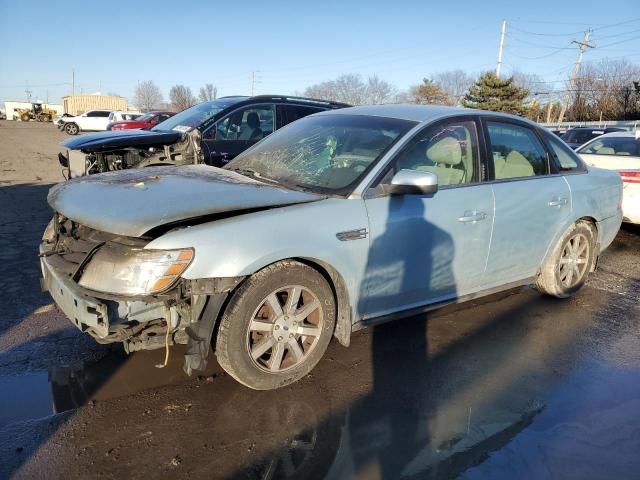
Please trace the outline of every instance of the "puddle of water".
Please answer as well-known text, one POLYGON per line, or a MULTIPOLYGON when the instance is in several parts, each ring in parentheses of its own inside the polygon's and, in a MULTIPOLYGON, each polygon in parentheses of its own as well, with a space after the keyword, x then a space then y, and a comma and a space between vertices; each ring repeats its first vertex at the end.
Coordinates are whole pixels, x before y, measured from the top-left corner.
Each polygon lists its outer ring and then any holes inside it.
MULTIPOLYGON (((105 400, 129 395, 142 391, 167 385, 181 384, 194 379, 185 375, 182 369, 184 346, 177 346, 172 349, 169 364, 161 369, 154 367, 164 359, 164 351, 142 351, 127 356, 123 351, 112 352, 100 360, 71 366, 53 367, 47 372, 40 372, 17 375, 0 376, 0 428, 11 423, 24 420, 41 418, 57 413, 77 408, 92 400, 105 400)), ((209 361, 209 369, 199 374, 207 376, 219 370, 212 356, 209 361)))
POLYGON ((49 386, 47 371, 33 374, 5 376, 0 376, 0 428, 12 422, 47 416, 55 412, 49 386))

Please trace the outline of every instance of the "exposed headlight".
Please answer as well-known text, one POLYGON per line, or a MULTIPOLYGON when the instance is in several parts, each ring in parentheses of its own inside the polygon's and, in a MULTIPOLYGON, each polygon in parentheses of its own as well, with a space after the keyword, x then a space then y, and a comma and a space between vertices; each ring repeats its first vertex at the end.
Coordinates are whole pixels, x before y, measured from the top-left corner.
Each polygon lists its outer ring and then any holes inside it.
POLYGON ((194 254, 193 249, 169 250, 148 250, 116 244, 106 244, 97 251, 88 263, 78 284, 86 288, 101 292, 126 295, 144 295, 160 293, 166 290, 176 282, 192 261, 194 254))
POLYGON ((52 243, 54 241, 55 237, 55 216, 48 224, 43 234, 42 240, 48 243, 52 243))

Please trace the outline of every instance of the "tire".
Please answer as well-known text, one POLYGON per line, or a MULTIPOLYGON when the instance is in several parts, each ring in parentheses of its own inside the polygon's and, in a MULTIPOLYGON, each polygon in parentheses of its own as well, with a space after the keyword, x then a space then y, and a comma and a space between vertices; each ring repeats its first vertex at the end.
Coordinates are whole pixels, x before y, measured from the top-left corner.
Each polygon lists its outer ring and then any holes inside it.
POLYGON ((64 127, 65 132, 69 135, 76 135, 78 134, 80 129, 79 128, 76 123, 66 123, 64 127))
POLYGON ((21 121, 24 122, 29 122, 31 120, 31 116, 27 113, 23 113, 20 117, 21 121))
POLYGON ((271 265, 258 272, 245 281, 234 293, 221 319, 216 340, 216 356, 221 367, 239 382, 254 390, 269 390, 278 388, 297 381, 310 372, 324 354, 332 336, 335 324, 336 308, 332 290, 322 275, 311 267, 292 260, 284 260, 271 265), (289 305, 288 299, 297 299, 294 305, 289 305))
POLYGON ((596 228, 591 222, 581 220, 572 225, 562 236, 545 262, 536 281, 536 288, 543 293, 560 298, 567 298, 579 290, 585 283, 589 273, 593 268, 597 257, 596 246, 596 228))

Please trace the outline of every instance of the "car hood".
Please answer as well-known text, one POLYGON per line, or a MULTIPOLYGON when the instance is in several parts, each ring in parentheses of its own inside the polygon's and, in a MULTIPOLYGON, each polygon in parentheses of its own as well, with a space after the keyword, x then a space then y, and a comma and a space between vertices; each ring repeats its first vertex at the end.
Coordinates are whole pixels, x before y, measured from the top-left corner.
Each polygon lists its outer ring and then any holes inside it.
POLYGON ((128 170, 81 177, 54 186, 49 192, 48 202, 53 209, 68 218, 90 228, 123 236, 140 237, 156 227, 221 213, 275 207, 315 201, 324 198, 315 194, 291 190, 255 180, 231 171, 203 165, 188 165, 184 166, 167 166, 128 170))
POLYGON ((88 152, 98 152, 130 147, 145 148, 152 146, 171 144, 176 142, 182 138, 183 133, 174 131, 124 130, 122 131, 114 131, 80 136, 63 142, 62 145, 71 150, 80 150, 88 152))

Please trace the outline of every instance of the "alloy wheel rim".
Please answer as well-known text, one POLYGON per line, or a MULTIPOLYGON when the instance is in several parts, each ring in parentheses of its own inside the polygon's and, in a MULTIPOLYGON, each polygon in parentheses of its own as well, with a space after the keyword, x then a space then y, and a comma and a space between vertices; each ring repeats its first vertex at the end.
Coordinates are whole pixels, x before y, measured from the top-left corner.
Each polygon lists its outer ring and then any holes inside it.
POLYGON ((247 331, 246 342, 247 352, 255 365, 268 373, 279 373, 290 369, 305 361, 318 344, 323 326, 323 319, 321 303, 316 295, 308 289, 299 285, 289 285, 273 291, 262 300, 252 316, 247 331))
POLYGON ((581 233, 577 233, 568 239, 563 248, 558 267, 560 281, 565 288, 571 288, 578 284, 582 279, 586 271, 590 254, 590 246, 587 237, 581 233))

